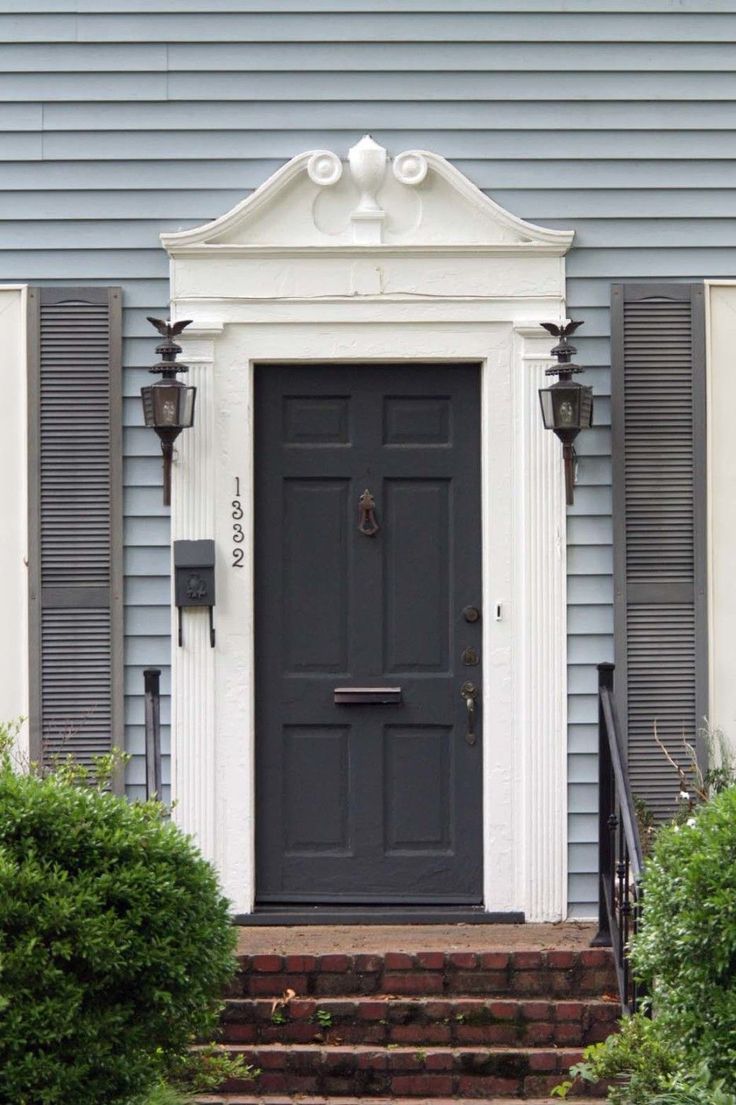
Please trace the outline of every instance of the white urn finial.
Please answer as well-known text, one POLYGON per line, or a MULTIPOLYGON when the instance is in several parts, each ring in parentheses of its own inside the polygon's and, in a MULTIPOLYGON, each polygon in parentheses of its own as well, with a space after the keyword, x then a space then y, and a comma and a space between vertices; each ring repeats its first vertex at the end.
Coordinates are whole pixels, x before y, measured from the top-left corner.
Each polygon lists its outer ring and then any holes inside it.
POLYGON ((358 143, 349 150, 348 159, 352 176, 359 191, 359 202, 351 217, 355 230, 356 240, 371 244, 381 241, 381 224, 386 215, 376 198, 385 176, 388 158, 386 149, 376 143, 370 135, 365 135, 358 143))

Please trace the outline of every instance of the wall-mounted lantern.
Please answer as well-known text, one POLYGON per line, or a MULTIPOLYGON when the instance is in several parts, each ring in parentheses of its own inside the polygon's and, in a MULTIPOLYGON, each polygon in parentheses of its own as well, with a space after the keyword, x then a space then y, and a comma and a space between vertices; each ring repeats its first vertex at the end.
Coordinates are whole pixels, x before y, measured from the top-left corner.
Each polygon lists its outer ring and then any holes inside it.
POLYGON ((541 324, 548 332, 560 340, 550 353, 558 359, 558 365, 546 370, 546 375, 558 375, 558 381, 548 388, 539 389, 539 395, 545 428, 553 431, 562 442, 565 471, 566 501, 569 506, 574 503, 574 466, 575 452, 573 443, 579 432, 591 427, 593 408, 593 388, 573 381, 572 376, 583 371, 581 367, 573 363, 571 358, 577 351, 568 338, 584 323, 570 320, 560 326, 550 323, 541 324))
POLYGON ((196 387, 186 385, 177 378, 177 373, 188 372, 188 366, 176 362, 177 355, 181 352, 181 348, 174 340, 193 320, 186 320, 174 323, 148 316, 148 320, 165 339, 156 348, 156 352, 162 359, 148 371, 161 374, 161 379, 154 384, 141 388, 145 426, 154 428, 161 441, 164 471, 163 501, 165 506, 169 506, 171 501, 171 467, 174 442, 182 430, 193 426, 196 387))

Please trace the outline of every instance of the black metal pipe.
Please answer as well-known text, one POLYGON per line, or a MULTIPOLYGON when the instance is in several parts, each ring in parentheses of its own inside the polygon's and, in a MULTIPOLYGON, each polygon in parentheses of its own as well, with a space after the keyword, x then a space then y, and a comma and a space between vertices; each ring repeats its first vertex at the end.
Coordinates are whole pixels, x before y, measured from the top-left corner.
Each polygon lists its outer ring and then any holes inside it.
POLYGON ((155 796, 160 799, 162 786, 161 779, 161 739, 160 716, 160 669, 144 669, 145 714, 145 748, 146 770, 146 799, 155 796))
POLYGON ((599 792, 598 806, 599 814, 598 823, 599 883, 599 918, 598 931, 592 943, 596 946, 611 946, 611 938, 609 918, 605 891, 606 883, 611 880, 612 862, 611 819, 614 813, 612 798, 613 794, 613 776, 609 744, 601 692, 605 689, 612 693, 613 685, 614 665, 608 661, 598 664, 598 770, 599 792))

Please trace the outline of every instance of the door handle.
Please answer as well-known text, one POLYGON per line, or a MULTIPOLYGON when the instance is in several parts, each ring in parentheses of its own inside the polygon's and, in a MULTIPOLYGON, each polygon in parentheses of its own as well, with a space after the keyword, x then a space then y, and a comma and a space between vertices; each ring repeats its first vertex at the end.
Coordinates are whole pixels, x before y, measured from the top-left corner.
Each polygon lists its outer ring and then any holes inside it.
POLYGON ((477 738, 475 730, 476 708, 476 703, 478 696, 478 689, 472 682, 466 681, 461 688, 461 694, 465 703, 467 714, 467 728, 465 738, 466 743, 471 746, 476 744, 477 738))

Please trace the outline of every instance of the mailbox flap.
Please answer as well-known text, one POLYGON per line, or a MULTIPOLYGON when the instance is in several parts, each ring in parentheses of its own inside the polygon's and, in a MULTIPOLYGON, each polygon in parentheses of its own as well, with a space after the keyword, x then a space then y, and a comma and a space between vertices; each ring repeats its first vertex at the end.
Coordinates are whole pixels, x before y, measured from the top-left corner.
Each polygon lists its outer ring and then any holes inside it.
POLYGON ((174 568, 181 568, 197 567, 202 568, 214 568, 215 562, 215 540, 205 539, 203 540, 180 540, 174 541, 174 568))

